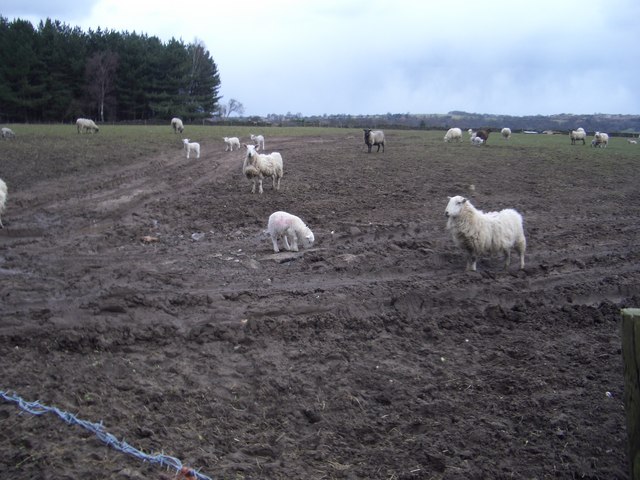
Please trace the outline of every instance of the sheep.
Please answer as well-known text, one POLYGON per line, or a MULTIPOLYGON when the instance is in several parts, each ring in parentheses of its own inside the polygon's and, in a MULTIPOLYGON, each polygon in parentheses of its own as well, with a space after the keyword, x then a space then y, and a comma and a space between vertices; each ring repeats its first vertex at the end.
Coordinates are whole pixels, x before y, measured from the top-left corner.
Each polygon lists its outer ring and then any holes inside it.
POLYGON ((223 139, 226 145, 225 147, 225 151, 233 151, 233 147, 236 146, 239 150, 240 146, 240 142, 238 138, 239 137, 223 137, 223 139))
POLYGON ((586 133, 584 129, 581 127, 576 130, 572 130, 570 133, 571 145, 575 145, 577 141, 582 141, 583 145, 585 144, 586 133))
POLYGON ((377 152, 379 152, 381 145, 384 153, 385 149, 385 141, 384 132, 380 130, 363 129, 364 131, 364 141, 368 148, 368 153, 371 153, 372 146, 378 146, 377 152))
POLYGON ((609 138, 608 134, 599 132, 595 132, 594 137, 594 138, 591 143, 592 148, 593 147, 606 148, 608 144, 609 138))
POLYGON ((461 140, 462 136, 462 130, 459 128, 450 128, 447 132, 444 137, 444 141, 448 143, 449 142, 454 141, 458 142, 461 140))
POLYGON ((469 200, 461 196, 450 197, 445 213, 447 219, 447 229, 451 232, 454 243, 466 251, 468 256, 467 265, 467 270, 476 271, 477 256, 502 252, 505 256, 505 270, 510 264, 510 249, 515 248, 520 258, 520 269, 524 269, 524 256, 526 248, 526 240, 523 227, 523 218, 515 209, 505 209, 498 212, 484 213, 473 206, 469 200))
MULTIPOLYGON (((0 180, 0 214, 2 214, 5 208, 8 192, 7 186, 5 182, 1 179, 0 180)), ((4 227, 0 217, 0 228, 4 228, 4 227)))
POLYGON ((3 127, 1 130, 1 135, 3 139, 11 139, 15 138, 15 134, 11 129, 7 127, 3 127))
POLYGON ((256 143, 256 150, 260 150, 260 147, 263 151, 265 148, 265 140, 263 135, 256 135, 250 134, 250 139, 256 143))
POLYGON ((285 250, 298 252, 298 242, 299 240, 306 249, 312 246, 315 240, 313 232, 308 227, 300 218, 296 216, 283 211, 277 211, 270 215, 268 222, 267 230, 272 240, 274 252, 279 253, 278 240, 282 239, 285 250))
POLYGON ((490 127, 486 129, 482 129, 477 131, 475 136, 481 138, 485 144, 488 142, 488 138, 491 131, 490 127))
POLYGON ((473 136, 471 139, 471 144, 475 146, 479 146, 483 144, 484 142, 485 141, 481 138, 477 136, 473 136))
POLYGON ((628 139, 627 142, 630 144, 637 144, 637 140, 632 139, 628 139))
POLYGON ((77 133, 91 132, 95 133, 99 133, 99 127, 95 124, 93 120, 82 118, 78 118, 76 122, 77 129, 77 133))
POLYGON ((473 131, 473 129, 469 128, 467 132, 469 134, 470 138, 471 139, 475 137, 477 132, 473 131))
POLYGON ((280 181, 283 176, 283 165, 282 156, 277 151, 267 155, 258 153, 255 146, 245 144, 247 151, 243 166, 243 173, 252 183, 251 193, 255 193, 256 187, 256 183, 259 187, 258 190, 259 194, 263 194, 263 189, 262 182, 264 177, 271 177, 274 190, 278 191, 280 187, 280 181))
POLYGON ((512 133, 511 129, 507 127, 503 127, 501 131, 501 134, 503 138, 508 140, 510 137, 512 133))
POLYGON ((189 159, 190 157, 190 152, 193 151, 195 152, 197 156, 196 158, 200 158, 200 144, 196 142, 190 142, 190 140, 186 138, 183 141, 184 146, 187 152, 187 154, 186 158, 189 159))
POLYGON ((182 121, 180 118, 174 117, 171 121, 171 126, 175 134, 176 133, 182 133, 184 130, 184 126, 182 121))

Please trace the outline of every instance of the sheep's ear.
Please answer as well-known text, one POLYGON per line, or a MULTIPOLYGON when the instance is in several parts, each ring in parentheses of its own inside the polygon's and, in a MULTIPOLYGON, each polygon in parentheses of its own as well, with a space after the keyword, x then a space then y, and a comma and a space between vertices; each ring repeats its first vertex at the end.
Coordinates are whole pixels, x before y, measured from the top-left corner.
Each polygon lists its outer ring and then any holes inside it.
POLYGON ((462 203, 466 203, 468 200, 465 198, 463 198, 462 201, 462 203))

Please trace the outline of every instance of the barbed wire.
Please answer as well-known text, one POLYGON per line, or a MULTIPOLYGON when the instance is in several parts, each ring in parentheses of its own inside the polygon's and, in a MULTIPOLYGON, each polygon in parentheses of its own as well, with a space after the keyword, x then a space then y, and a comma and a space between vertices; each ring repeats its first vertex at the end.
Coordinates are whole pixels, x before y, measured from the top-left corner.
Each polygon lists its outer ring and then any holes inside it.
POLYGON ((202 480, 213 480, 209 477, 204 475, 193 469, 184 466, 178 458, 163 454, 150 455, 143 452, 122 440, 118 440, 115 436, 105 431, 102 423, 96 423, 80 419, 75 415, 55 407, 44 405, 37 401, 28 402, 16 394, 11 394, 0 389, 0 396, 7 401, 16 403, 23 410, 34 415, 39 416, 48 413, 54 413, 67 423, 71 425, 76 424, 92 432, 101 440, 109 446, 124 453, 131 455, 147 462, 174 469, 188 478, 196 478, 202 480))

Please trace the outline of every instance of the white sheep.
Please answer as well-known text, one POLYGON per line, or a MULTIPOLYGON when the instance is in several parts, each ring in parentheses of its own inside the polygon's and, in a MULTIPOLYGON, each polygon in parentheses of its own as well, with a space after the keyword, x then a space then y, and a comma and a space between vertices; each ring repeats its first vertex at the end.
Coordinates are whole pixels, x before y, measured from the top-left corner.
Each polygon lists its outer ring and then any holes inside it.
POLYGON ((586 133, 584 129, 580 126, 579 128, 570 132, 570 137, 572 146, 573 145, 575 145, 577 141, 582 141, 583 145, 585 144, 586 133))
POLYGON ((446 133, 444 137, 444 141, 448 143, 449 142, 454 141, 459 142, 462 138, 462 130, 459 128, 450 128, 446 133))
POLYGON ((595 132, 594 137, 594 138, 591 143, 592 148, 593 147, 606 148, 608 144, 609 139, 609 135, 605 133, 599 132, 595 132))
POLYGON ((467 131, 468 135, 469 133, 470 139, 471 139, 475 137, 476 136, 476 132, 472 129, 470 127, 467 131))
POLYGON ((250 139, 256 143, 256 150, 265 149, 265 140, 263 135, 256 135, 250 134, 250 139))
POLYGON ((267 230, 271 237, 275 254, 279 252, 278 244, 278 240, 282 239, 285 250, 298 252, 298 241, 300 241, 306 249, 314 244, 314 234, 302 220, 298 217, 283 211, 277 211, 270 215, 268 222, 267 230))
POLYGON ((377 146, 377 152, 379 152, 381 145, 384 153, 385 149, 385 139, 384 132, 380 130, 363 129, 364 131, 364 141, 368 148, 368 153, 371 153, 372 146, 377 146))
POLYGON ((226 145, 225 147, 225 151, 233 151, 233 147, 236 146, 239 150, 240 146, 240 142, 238 137, 223 137, 223 139, 226 145))
POLYGON ((474 137, 471 137, 471 144, 475 146, 479 146, 483 144, 484 142, 484 140, 480 137, 476 136, 472 136, 474 137))
MULTIPOLYGON (((7 186, 5 182, 1 179, 0 180, 0 213, 1 215, 4 211, 6 204, 6 203, 8 192, 7 186)), ((4 227, 0 217, 0 228, 4 228, 4 227)))
POLYGON ((190 157, 190 152, 193 151, 195 152, 197 156, 196 158, 200 158, 200 144, 196 142, 190 142, 190 140, 186 138, 183 141, 184 146, 187 152, 187 154, 186 158, 189 159, 190 157))
POLYGON ((184 130, 184 126, 182 121, 180 118, 174 117, 171 121, 171 126, 175 134, 176 133, 182 133, 184 130))
POLYGON ((501 134, 503 138, 508 140, 510 137, 512 133, 511 129, 507 127, 503 127, 501 131, 501 134))
POLYGON ((3 127, 1 130, 1 135, 3 139, 11 139, 15 138, 15 134, 11 129, 7 127, 3 127))
POLYGON ((255 193, 256 187, 256 183, 259 187, 257 192, 262 195, 263 191, 262 181, 264 177, 272 177, 273 190, 279 190, 280 186, 280 181, 283 176, 283 163, 282 156, 277 151, 267 155, 258 153, 254 145, 244 145, 247 150, 243 165, 243 173, 252 183, 251 193, 255 193))
POLYGON ((628 139, 627 142, 630 144, 637 144, 637 140, 632 139, 628 139))
POLYGON ((93 120, 82 118, 78 118, 76 122, 77 129, 77 133, 91 132, 95 133, 99 132, 99 128, 93 120))
POLYGON ((444 214, 448 217, 447 228, 451 233, 454 243, 466 251, 468 256, 467 269, 475 272, 478 256, 486 254, 493 254, 502 252, 505 256, 505 270, 510 265, 510 252, 513 247, 520 256, 520 269, 524 269, 524 256, 526 248, 526 241, 524 233, 522 216, 515 209, 505 209, 498 212, 492 212, 484 213, 473 206, 469 200, 461 196, 455 196, 450 198, 444 214))

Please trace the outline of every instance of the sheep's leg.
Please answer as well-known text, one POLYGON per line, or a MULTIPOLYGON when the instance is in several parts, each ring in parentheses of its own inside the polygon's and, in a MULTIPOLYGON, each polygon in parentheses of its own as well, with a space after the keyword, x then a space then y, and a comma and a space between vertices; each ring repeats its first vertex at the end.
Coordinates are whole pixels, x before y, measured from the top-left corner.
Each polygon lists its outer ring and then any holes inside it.
POLYGON ((510 249, 506 249, 504 252, 505 256, 505 270, 507 270, 510 265, 511 261, 511 256, 510 249))
POLYGON ((295 252, 298 252, 297 235, 295 232, 291 235, 291 250, 295 252))
POLYGON ((288 251, 292 250, 291 249, 290 245, 288 241, 288 236, 286 232, 283 235, 283 237, 285 248, 288 251))
POLYGON ((258 180, 259 184, 259 194, 263 194, 263 190, 262 179, 260 179, 258 180))
POLYGON ((473 255, 471 255, 468 259, 467 266, 467 270, 470 271, 474 271, 475 273, 476 269, 477 257, 473 255))
POLYGON ((251 193, 254 194, 256 189, 256 181, 254 180, 253 179, 252 184, 251 193))
POLYGON ((272 236, 271 239, 272 239, 273 247, 275 253, 279 253, 278 241, 277 236, 272 236))

